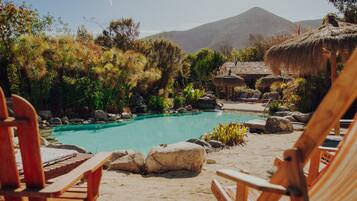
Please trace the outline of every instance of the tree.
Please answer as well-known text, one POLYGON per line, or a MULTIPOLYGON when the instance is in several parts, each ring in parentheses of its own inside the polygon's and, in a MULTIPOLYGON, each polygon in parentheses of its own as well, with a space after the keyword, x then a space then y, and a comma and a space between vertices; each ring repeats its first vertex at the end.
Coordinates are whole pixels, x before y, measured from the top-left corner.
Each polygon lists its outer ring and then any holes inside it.
POLYGON ((103 31, 102 35, 100 35, 97 39, 98 44, 109 48, 114 47, 118 48, 124 51, 131 50, 133 50, 134 45, 135 41, 139 36, 139 29, 140 23, 136 23, 130 18, 123 18, 121 19, 112 21, 107 29, 103 31))
MULTIPOLYGON (((185 57, 183 50, 176 44, 168 40, 160 39, 150 41, 150 45, 149 52, 147 52, 147 56, 149 60, 150 66, 156 66, 161 72, 161 78, 158 84, 158 90, 162 90, 162 94, 164 97, 168 97, 169 89, 178 73, 182 68, 184 63, 185 57)), ((159 91, 156 92, 160 93, 159 91)))
POLYGON ((355 23, 357 23, 357 0, 329 0, 344 16, 346 22, 355 23))
POLYGON ((35 80, 40 80, 47 73, 46 62, 44 56, 43 58, 44 53, 48 50, 49 46, 46 40, 41 37, 36 37, 32 35, 22 35, 19 39, 15 44, 13 48, 14 60, 15 67, 17 72, 19 72, 19 77, 21 89, 20 93, 31 100, 33 99, 31 92, 32 93, 31 81, 35 80))
POLYGON ((32 9, 24 4, 18 6, 11 1, 6 1, 0 0, 0 49, 2 56, 0 59, 0 85, 5 89, 5 93, 9 95, 11 84, 9 78, 8 69, 10 64, 13 63, 13 58, 14 56, 11 49, 14 43, 21 35, 26 33, 36 35, 42 34, 46 30, 49 28, 53 21, 53 18, 50 16, 40 16, 38 12, 32 9))
POLYGON ((189 56, 190 66, 190 81, 194 83, 196 86, 201 87, 208 89, 209 89, 212 77, 215 73, 218 68, 225 62, 225 57, 220 53, 207 48, 200 50, 194 54, 189 56))

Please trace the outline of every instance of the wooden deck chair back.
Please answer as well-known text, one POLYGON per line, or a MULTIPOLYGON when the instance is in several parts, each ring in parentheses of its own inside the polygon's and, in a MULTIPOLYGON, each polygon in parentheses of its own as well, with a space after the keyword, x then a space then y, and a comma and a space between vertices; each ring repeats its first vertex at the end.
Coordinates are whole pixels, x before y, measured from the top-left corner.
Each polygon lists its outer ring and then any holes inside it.
POLYGON ((341 148, 328 169, 312 188, 309 192, 311 200, 336 200, 353 201, 357 199, 357 158, 356 160, 357 152, 357 124, 354 124, 349 134, 346 138, 341 148))
POLYGON ((15 95, 12 96, 14 115, 14 117, 9 117, 8 110, 6 103, 6 99, 2 90, 0 88, 0 120, 1 118, 0 129, 0 180, 2 187, 12 188, 16 188, 20 186, 19 173, 16 163, 14 146, 13 135, 13 127, 17 127, 17 133, 22 162, 24 176, 27 188, 43 188, 45 185, 45 181, 40 152, 40 136, 38 126, 37 115, 35 110, 30 103, 29 103, 24 99, 15 95))

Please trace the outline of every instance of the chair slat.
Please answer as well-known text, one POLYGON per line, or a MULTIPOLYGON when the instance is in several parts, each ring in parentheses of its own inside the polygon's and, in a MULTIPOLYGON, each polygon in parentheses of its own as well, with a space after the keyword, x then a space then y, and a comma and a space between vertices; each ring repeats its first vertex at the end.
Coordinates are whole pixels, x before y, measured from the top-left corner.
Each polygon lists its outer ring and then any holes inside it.
MULTIPOLYGON (((23 166, 25 181, 28 188, 39 189, 45 187, 45 180, 41 157, 40 148, 40 138, 38 125, 37 116, 36 112, 32 105, 24 99, 18 96, 14 95, 12 97, 13 101, 13 105, 14 113, 15 118, 24 119, 28 119, 28 123, 24 124, 17 125, 19 142, 23 166)), ((36 200, 42 200, 37 198, 30 198, 29 201, 36 200)))
MULTIPOLYGON (((14 188, 18 188, 20 185, 20 181, 18 171, 16 164, 15 152, 13 142, 13 132, 12 128, 0 126, 0 182, 2 187, 14 188)), ((0 87, 0 119, 6 119, 9 117, 6 103, 6 99, 4 93, 0 87)), ((16 201, 20 201, 22 198, 12 198, 6 197, 4 198, 16 201)))

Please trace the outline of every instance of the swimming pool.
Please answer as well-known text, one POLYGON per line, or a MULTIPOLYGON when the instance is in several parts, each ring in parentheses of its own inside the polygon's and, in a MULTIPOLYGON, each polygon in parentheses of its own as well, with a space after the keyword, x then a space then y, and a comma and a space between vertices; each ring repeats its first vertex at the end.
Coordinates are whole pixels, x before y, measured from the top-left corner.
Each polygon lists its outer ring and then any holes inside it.
POLYGON ((245 113, 227 112, 218 111, 220 112, 203 112, 179 115, 152 115, 140 116, 132 120, 125 122, 103 124, 99 124, 64 126, 56 127, 53 132, 56 139, 65 144, 75 144, 83 147, 87 150, 95 153, 101 151, 112 151, 124 149, 130 149, 147 153, 154 146, 161 144, 168 144, 199 137, 203 134, 210 131, 220 123, 235 122, 244 122, 253 119, 262 118, 256 114, 245 113))

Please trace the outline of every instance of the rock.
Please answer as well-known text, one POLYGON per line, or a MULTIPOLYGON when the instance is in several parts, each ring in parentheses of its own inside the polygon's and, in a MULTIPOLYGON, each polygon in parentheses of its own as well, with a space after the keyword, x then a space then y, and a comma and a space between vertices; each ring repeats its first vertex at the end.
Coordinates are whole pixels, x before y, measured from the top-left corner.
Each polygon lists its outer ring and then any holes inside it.
POLYGON ((77 145, 61 144, 49 144, 48 147, 52 148, 63 149, 74 150, 80 153, 88 153, 85 149, 77 145))
POLYGON ((178 108, 177 111, 178 113, 182 113, 186 112, 186 109, 182 107, 180 108, 178 108))
POLYGON ((48 146, 50 144, 44 137, 40 137, 40 144, 43 146, 48 146))
POLYGON ((125 155, 113 161, 110 165, 109 169, 112 170, 118 170, 127 171, 135 173, 139 173, 144 171, 145 167, 145 163, 144 154, 140 153, 131 153, 126 155, 125 155))
POLYGON ((146 113, 147 111, 147 106, 144 101, 144 98, 139 94, 135 94, 132 98, 131 103, 131 107, 134 113, 146 113))
POLYGON ((249 132, 252 133, 263 133, 265 129, 266 121, 261 119, 252 119, 254 120, 250 120, 244 123, 243 124, 243 125, 248 127, 249 128, 249 132))
POLYGON ((112 161, 118 160, 117 159, 127 155, 129 154, 133 154, 136 152, 132 150, 120 150, 112 152, 111 162, 112 161))
POLYGON ((121 116, 118 114, 116 114, 108 113, 108 120, 111 121, 115 121, 119 120, 121 116))
POLYGON ((278 111, 274 113, 274 116, 278 116, 283 117, 288 116, 292 116, 293 113, 289 111, 278 111))
POLYGON ((107 120, 108 116, 108 113, 107 113, 102 110, 96 110, 95 112, 94 110, 94 115, 95 119, 100 120, 107 120))
POLYGON ((49 123, 52 125, 62 125, 62 123, 61 119, 57 117, 54 117, 49 119, 49 123))
POLYGON ((45 120, 50 120, 48 119, 52 118, 52 112, 49 110, 41 110, 43 111, 39 111, 38 114, 41 118, 45 120))
POLYGON ((225 146, 225 144, 219 141, 215 140, 209 140, 208 143, 212 146, 210 147, 217 148, 224 148, 225 146))
POLYGON ((187 142, 179 142, 179 143, 167 145, 168 146, 160 146, 152 148, 148 155, 146 159, 146 168, 149 173, 160 173, 173 170, 186 170, 196 172, 198 173, 201 172, 203 165, 206 160, 206 152, 204 148, 196 144, 191 143, 187 142))
POLYGON ((293 126, 290 120, 284 118, 282 117, 272 116, 268 118, 265 125, 265 132, 268 133, 289 133, 293 132, 293 126))
POLYGON ((38 115, 37 118, 39 124, 41 124, 43 120, 42 120, 41 116, 38 115))
POLYGON ((65 124, 69 124, 69 118, 66 116, 65 116, 61 118, 62 123, 65 124))
POLYGON ((283 118, 290 120, 291 122, 295 122, 297 120, 292 116, 286 116, 283 118))
POLYGON ((295 112, 292 116, 298 121, 304 123, 308 123, 309 119, 311 118, 311 114, 306 114, 298 112, 295 112))
POLYGON ((82 123, 86 120, 79 118, 72 118, 74 119, 69 119, 69 122, 72 124, 84 124, 82 123))
POLYGON ((207 159, 207 164, 216 164, 216 161, 212 159, 207 159))
POLYGON ((192 109, 193 109, 191 105, 187 105, 186 107, 185 105, 185 109, 188 111, 192 111, 192 109))
POLYGON ((276 100, 280 99, 279 98, 279 93, 277 92, 268 92, 263 94, 263 99, 276 100))
POLYGON ((132 114, 127 112, 123 112, 121 115, 122 118, 125 119, 131 119, 132 118, 132 114))
POLYGON ((206 151, 207 153, 208 151, 208 153, 212 151, 212 146, 207 142, 203 140, 197 139, 191 139, 186 141, 192 143, 202 146, 206 151))
POLYGON ((212 97, 206 96, 204 97, 202 97, 197 100, 195 104, 195 108, 202 109, 215 109, 217 104, 216 103, 216 99, 212 97))

